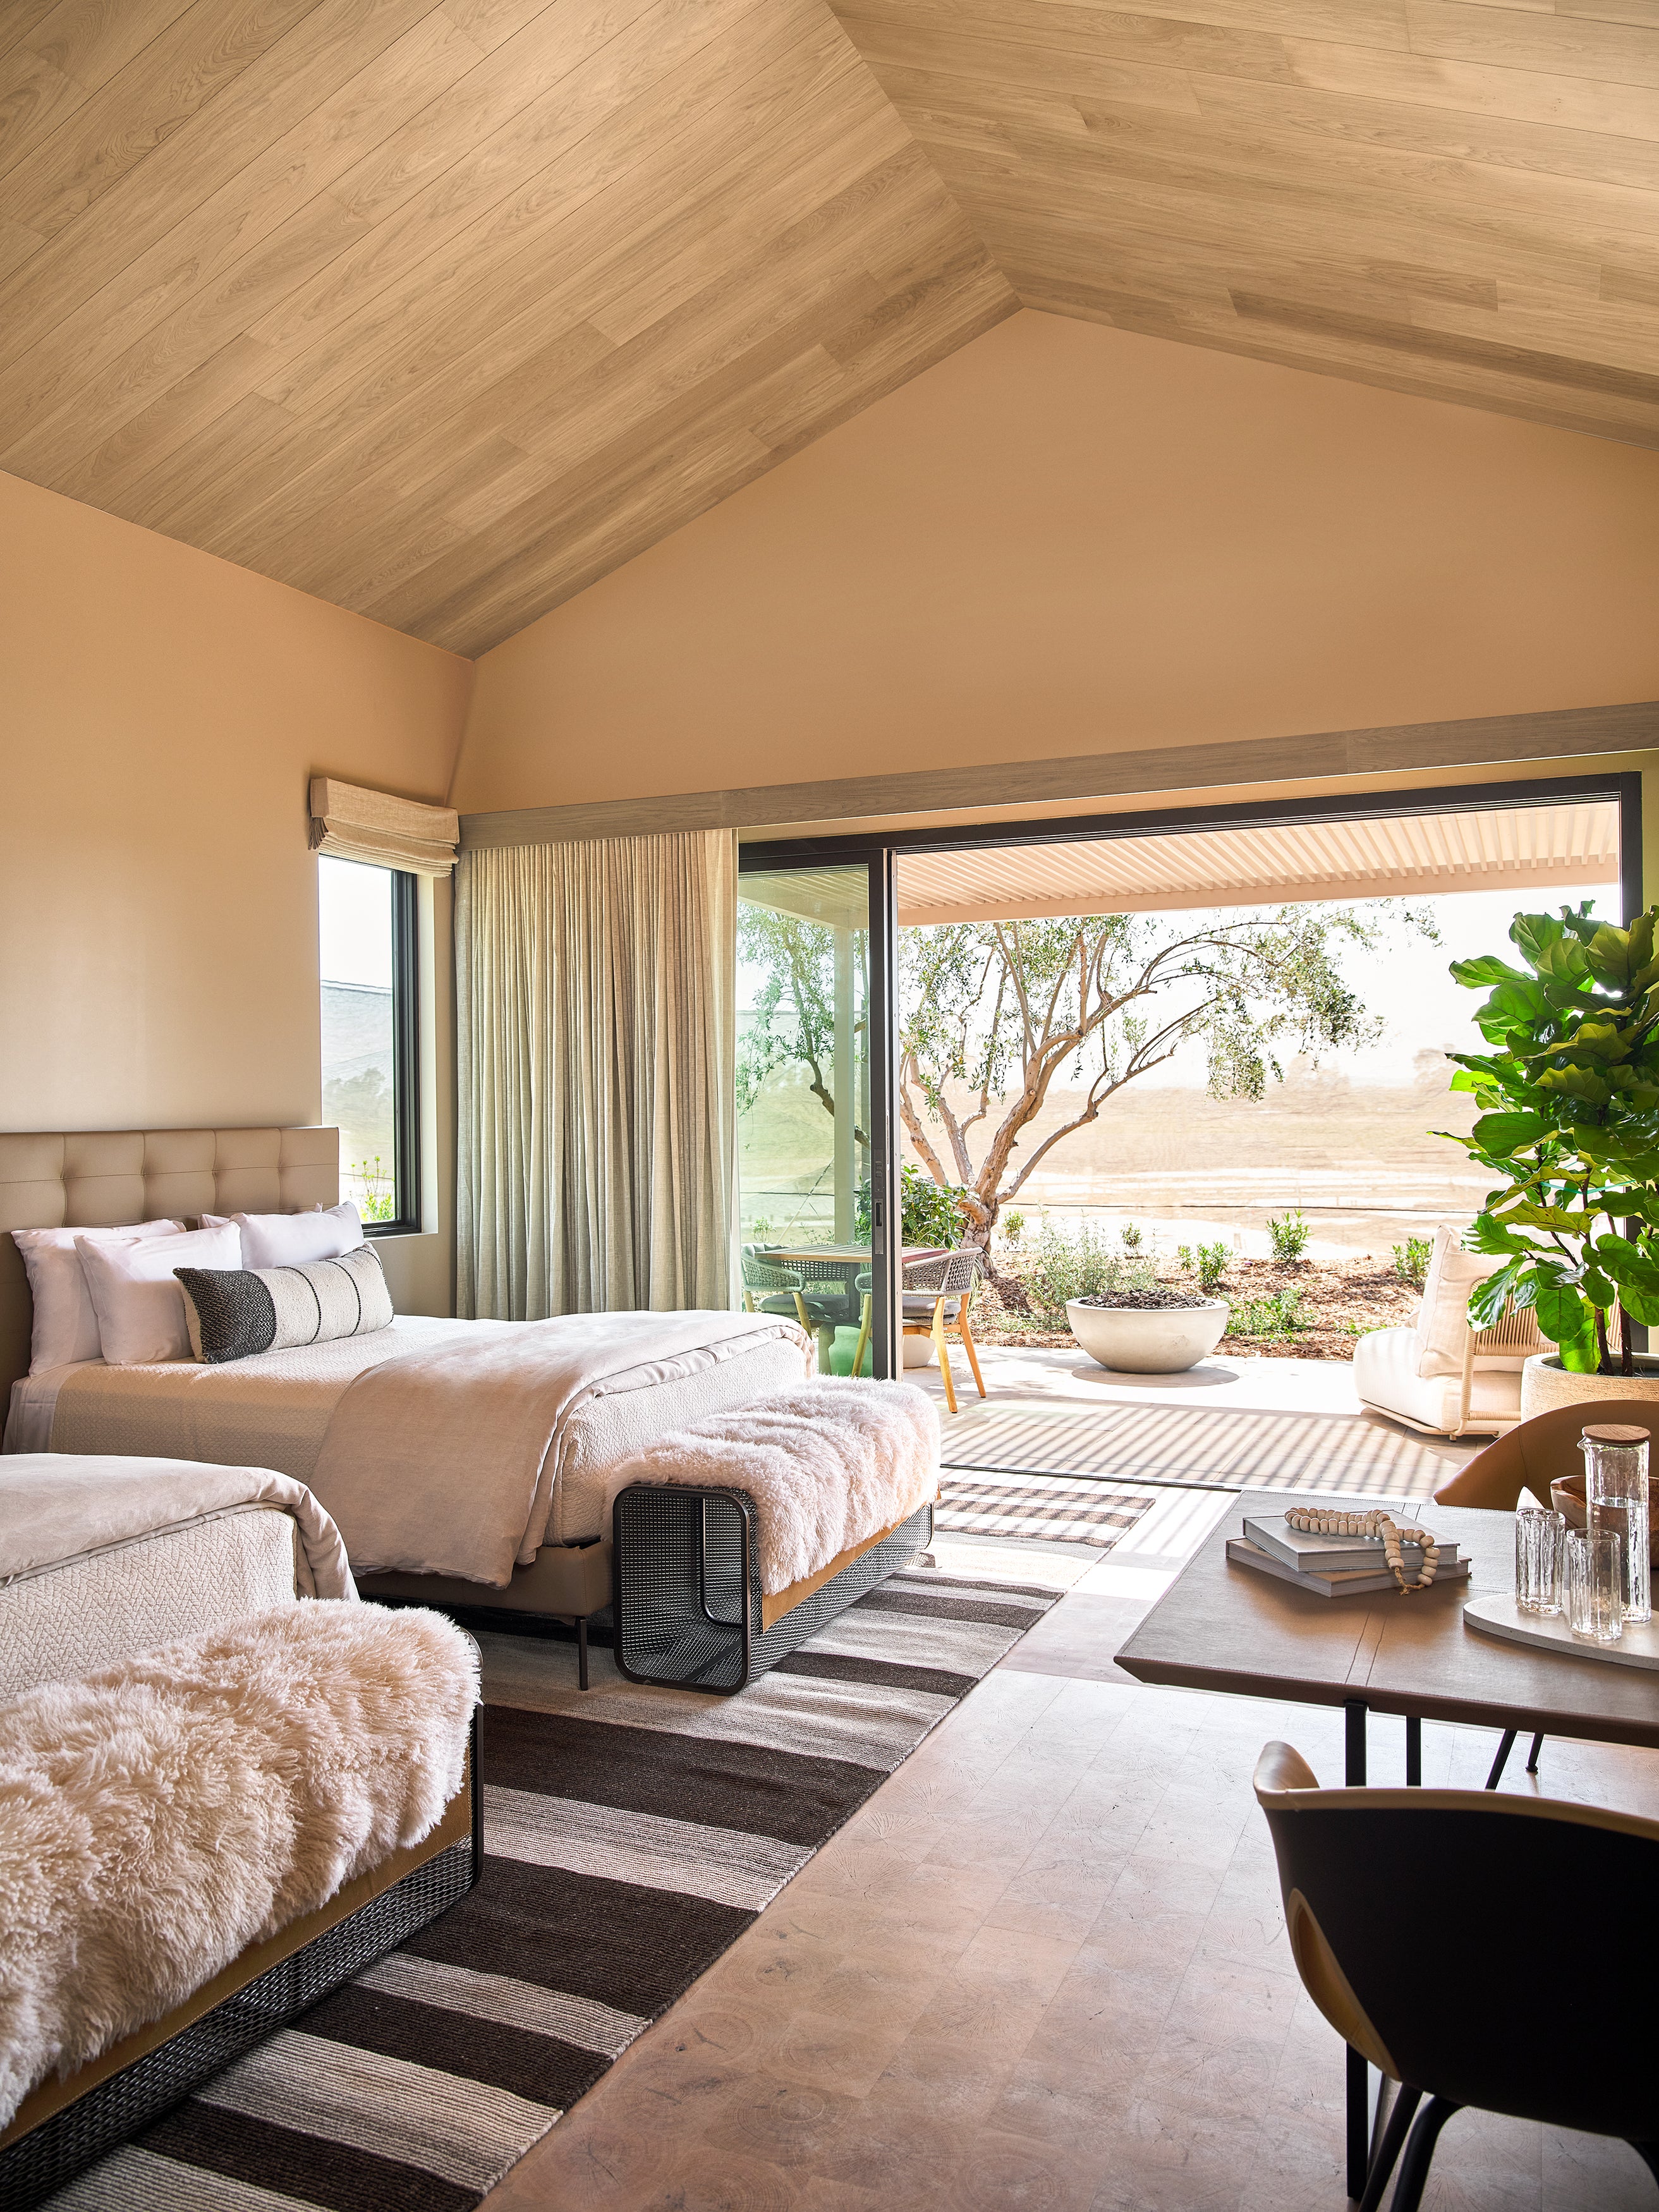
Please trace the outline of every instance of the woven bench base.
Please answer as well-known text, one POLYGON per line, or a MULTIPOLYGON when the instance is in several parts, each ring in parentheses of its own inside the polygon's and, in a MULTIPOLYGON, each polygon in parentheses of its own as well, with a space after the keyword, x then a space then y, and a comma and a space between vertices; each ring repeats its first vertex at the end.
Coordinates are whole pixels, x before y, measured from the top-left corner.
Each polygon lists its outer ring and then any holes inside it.
POLYGON ((740 1690, 890 1575, 913 1562, 932 1540, 933 1505, 928 1504, 767 1627, 763 1621, 757 1516, 751 1498, 739 1490, 635 1484, 617 1494, 612 1521, 616 1660, 622 1674, 635 1682, 730 1694, 740 1690))

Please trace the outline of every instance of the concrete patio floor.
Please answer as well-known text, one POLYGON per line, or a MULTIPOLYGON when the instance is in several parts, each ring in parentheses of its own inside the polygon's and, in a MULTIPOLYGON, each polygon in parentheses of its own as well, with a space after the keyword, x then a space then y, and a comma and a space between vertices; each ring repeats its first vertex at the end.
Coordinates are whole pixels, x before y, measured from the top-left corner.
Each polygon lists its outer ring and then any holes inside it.
POLYGON ((1418 1435, 1361 1406, 1349 1362, 1215 1355, 1182 1374, 1137 1376, 1103 1370, 1073 1345, 1054 1349, 980 1347, 987 1397, 978 1398, 966 1357, 952 1345, 951 1370, 959 1411, 947 1411, 938 1364, 907 1370, 906 1379, 928 1391, 941 1405, 946 1466, 1092 1474, 1122 1480, 1198 1482, 1227 1487, 1279 1487, 1425 1498, 1487 1440, 1458 1443, 1418 1435))

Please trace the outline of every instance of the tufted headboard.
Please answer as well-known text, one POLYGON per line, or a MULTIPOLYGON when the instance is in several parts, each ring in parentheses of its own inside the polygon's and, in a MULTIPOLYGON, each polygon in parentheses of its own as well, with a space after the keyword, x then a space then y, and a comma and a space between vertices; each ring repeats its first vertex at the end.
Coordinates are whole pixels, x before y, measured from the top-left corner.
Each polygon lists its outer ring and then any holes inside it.
POLYGON ((331 1127, 253 1128, 0 1134, 0 1423, 3 1419, 11 1384, 29 1365, 32 1310, 26 1273, 10 1231, 13 1228, 94 1226, 237 1212, 295 1212, 338 1200, 338 1130, 331 1127))

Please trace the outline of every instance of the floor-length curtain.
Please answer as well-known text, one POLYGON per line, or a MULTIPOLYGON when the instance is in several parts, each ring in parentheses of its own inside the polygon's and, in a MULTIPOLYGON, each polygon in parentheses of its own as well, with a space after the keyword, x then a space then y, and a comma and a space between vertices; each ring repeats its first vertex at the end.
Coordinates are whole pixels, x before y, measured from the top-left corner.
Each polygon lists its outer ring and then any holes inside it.
POLYGON ((737 1185, 734 1075, 737 849, 731 832, 690 832, 464 852, 457 872, 459 1310, 463 1316, 522 1319, 580 1311, 728 1307, 732 1302, 733 1205, 737 1185))

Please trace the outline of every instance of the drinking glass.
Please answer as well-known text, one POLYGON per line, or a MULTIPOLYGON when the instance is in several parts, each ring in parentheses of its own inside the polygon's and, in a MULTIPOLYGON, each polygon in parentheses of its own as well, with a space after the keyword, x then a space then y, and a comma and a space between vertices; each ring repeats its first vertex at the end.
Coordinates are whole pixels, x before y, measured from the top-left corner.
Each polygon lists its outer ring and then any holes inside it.
POLYGON ((1580 1446, 1586 1462, 1588 1518, 1590 1527, 1607 1528, 1624 1538, 1624 1615, 1628 1621, 1645 1623, 1651 1620, 1648 1473, 1650 1440, 1646 1431, 1632 1425, 1606 1424, 1585 1427, 1580 1446))
POLYGON ((1572 1635, 1605 1644, 1620 1639, 1624 1623, 1624 1537, 1608 1528, 1592 1527, 1583 1532, 1568 1531, 1563 1547, 1563 1581, 1566 1620, 1572 1635))
POLYGON ((1516 1516, 1516 1597, 1520 1608, 1540 1614, 1558 1615, 1561 1613, 1562 1547, 1566 1526, 1564 1515, 1550 1509, 1532 1507, 1517 1510, 1516 1516))

